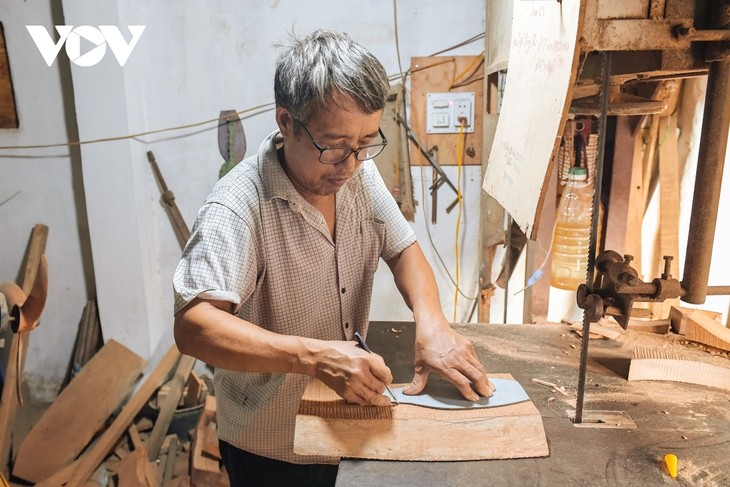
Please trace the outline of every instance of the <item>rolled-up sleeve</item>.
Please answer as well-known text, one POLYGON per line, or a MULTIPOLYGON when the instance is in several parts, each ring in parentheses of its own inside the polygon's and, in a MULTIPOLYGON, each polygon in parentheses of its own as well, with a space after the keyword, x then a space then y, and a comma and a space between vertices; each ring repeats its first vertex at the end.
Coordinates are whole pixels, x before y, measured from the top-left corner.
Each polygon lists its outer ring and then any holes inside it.
POLYGON ((190 237, 174 275, 173 282, 175 301, 174 312, 177 313, 197 297, 204 299, 226 301, 234 304, 234 312, 238 312, 241 305, 251 294, 255 287, 257 270, 256 255, 250 229, 245 220, 225 206, 219 203, 206 203, 199 212, 190 237))

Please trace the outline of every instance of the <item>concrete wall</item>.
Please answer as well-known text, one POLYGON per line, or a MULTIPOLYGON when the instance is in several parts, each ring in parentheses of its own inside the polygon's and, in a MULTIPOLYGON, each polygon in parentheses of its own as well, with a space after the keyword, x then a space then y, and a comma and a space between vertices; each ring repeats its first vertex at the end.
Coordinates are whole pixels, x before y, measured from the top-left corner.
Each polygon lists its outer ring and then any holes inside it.
MULTIPOLYGON (((290 31, 305 33, 317 27, 344 29, 381 59, 389 73, 398 73, 392 0, 330 2, 326 1, 168 1, 100 2, 92 0, 34 1, 9 0, 0 4, 0 21, 4 22, 21 126, 20 130, 0 131, 0 146, 87 140, 129 135, 216 119, 221 109, 241 110, 273 102, 272 84, 277 41, 285 40, 290 31), (127 25, 145 25, 145 31, 123 68, 109 50, 98 64, 86 68, 70 63, 63 49, 51 68, 44 63, 24 25, 118 25, 128 42, 127 25)), ((145 156, 152 149, 186 222, 191 226, 198 208, 215 182, 222 159, 218 151, 216 123, 189 128, 70 148, 0 150, 0 201, 20 189, 21 193, 0 208, 4 234, 0 263, 0 280, 16 280, 33 223, 42 222, 50 226, 48 253, 51 286, 41 328, 33 332, 25 376, 34 395, 51 398, 65 373, 83 306, 89 297, 97 295, 104 337, 116 339, 152 362, 171 344, 172 304, 171 275, 181 252, 159 198, 159 192, 145 156)), ((485 6, 483 0, 402 0, 398 2, 400 53, 404 70, 411 56, 425 56, 484 32, 485 6)), ((461 225, 461 281, 465 294, 476 297, 479 169, 470 167, 462 173, 466 203, 461 225)), ((385 267, 378 272, 372 319, 411 319, 385 267)), ((444 210, 431 234, 452 275, 456 211, 447 216, 444 210)), ((244 118, 249 155, 256 151, 261 140, 276 127, 271 110, 244 118)), ((418 208, 414 226, 428 257, 437 262, 426 237, 421 208, 430 208, 430 199, 423 203, 420 191, 420 168, 413 171, 418 208)), ((440 264, 435 265, 447 318, 453 318, 453 287, 440 264)), ((477 55, 484 49, 481 41, 450 52, 459 55, 477 55)), ((465 321, 472 303, 460 296, 457 319, 465 321)))

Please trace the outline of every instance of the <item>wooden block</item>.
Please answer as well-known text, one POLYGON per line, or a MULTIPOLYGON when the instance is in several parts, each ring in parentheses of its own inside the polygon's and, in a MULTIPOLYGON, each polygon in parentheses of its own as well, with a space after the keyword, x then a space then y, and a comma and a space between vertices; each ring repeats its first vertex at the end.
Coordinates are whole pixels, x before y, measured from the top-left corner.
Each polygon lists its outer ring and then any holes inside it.
POLYGON ((714 320, 712 315, 702 310, 695 310, 687 316, 685 337, 689 340, 705 344, 723 350, 730 351, 730 330, 714 320))
POLYGON ((163 403, 158 403, 159 407, 159 413, 157 418, 148 443, 150 461, 155 460, 159 452, 160 447, 169 427, 181 397, 183 389, 191 372, 196 360, 195 358, 187 355, 182 355, 177 367, 173 378, 170 382, 170 388, 168 394, 163 403))
MULTIPOLYGON (((670 310, 669 318, 671 322, 672 331, 677 334, 684 335, 686 334, 686 322, 687 316, 693 312, 695 308, 682 307, 678 306, 672 306, 670 310)), ((722 314, 714 311, 702 310, 707 314, 713 317, 713 319, 717 320, 721 319, 722 314)))
POLYGON ((32 482, 39 482, 73 461, 83 450, 112 414, 120 405, 143 370, 145 363, 143 359, 114 340, 110 340, 87 364, 59 395, 28 434, 21 446, 16 457, 13 470, 13 475, 32 482))
POLYGON ((190 462, 191 480, 193 485, 198 486, 218 485, 222 481, 228 477, 221 473, 218 460, 203 455, 203 440, 205 431, 209 424, 215 421, 216 407, 215 396, 208 396, 204 407, 199 418, 195 431, 192 447, 192 452, 190 462))
POLYGON ((657 319, 635 318, 630 318, 628 324, 628 329, 634 331, 640 331, 649 333, 664 334, 668 333, 670 326, 670 319, 657 319))
MULTIPOLYGON (((602 325, 598 323, 591 323, 589 330, 590 330, 590 335, 597 335, 604 338, 615 339, 613 340, 619 339, 623 333, 618 328, 602 325)), ((582 336, 583 330, 583 323, 575 323, 571 325, 571 329, 575 331, 582 336)))
POLYGON ((204 389, 207 390, 205 384, 193 370, 188 377, 187 386, 187 393, 184 397, 183 406, 186 408, 194 407, 201 403, 201 395, 204 389))
POLYGON ((672 351, 667 352, 654 348, 637 347, 634 351, 630 366, 628 380, 656 380, 682 382, 730 390, 730 363, 726 360, 703 353, 690 353, 690 350, 672 351))
MULTIPOLYGON (((371 459, 426 461, 452 461, 539 457, 548 455, 549 451, 541 416, 531 401, 499 407, 463 410, 440 410, 405 404, 385 408, 365 407, 348 404, 319 381, 311 381, 300 406, 296 421, 294 452, 303 455, 319 455, 371 459)), ((512 378, 509 374, 496 374, 491 377, 512 378)))
POLYGON ((131 454, 125 457, 120 463, 117 470, 118 482, 118 487, 147 487, 144 465, 139 460, 139 455, 137 450, 131 454))
POLYGON ((221 456, 219 446, 216 423, 212 421, 208 423, 203 432, 202 445, 202 453, 216 460, 220 460, 221 456))
POLYGON ((191 487, 190 479, 190 475, 185 475, 177 477, 176 477, 171 480, 169 484, 169 487, 191 487))

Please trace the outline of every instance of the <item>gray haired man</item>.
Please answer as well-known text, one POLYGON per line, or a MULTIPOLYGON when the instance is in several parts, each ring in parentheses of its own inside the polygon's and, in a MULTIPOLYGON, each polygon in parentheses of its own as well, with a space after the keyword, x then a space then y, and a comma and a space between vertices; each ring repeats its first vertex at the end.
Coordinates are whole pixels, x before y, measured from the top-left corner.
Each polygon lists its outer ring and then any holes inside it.
POLYGON ((414 379, 406 393, 420 393, 432 370, 454 383, 468 400, 493 394, 484 370, 470 342, 451 329, 441 309, 434 276, 410 228, 385 186, 372 160, 388 144, 378 125, 390 85, 382 64, 346 34, 319 30, 302 39, 294 38, 278 59, 275 79, 276 121, 279 129, 262 142, 258 153, 242 162, 217 184, 199 212, 191 236, 175 274, 175 339, 181 351, 214 366, 218 432, 224 461, 232 485, 334 485, 339 458, 295 455, 293 449, 295 419, 302 394, 310 378, 315 376, 350 403, 387 407, 391 401, 382 393, 393 378, 382 357, 362 351, 352 339, 356 331, 366 336, 374 273, 381 258, 390 266, 397 286, 414 315, 416 326, 416 358, 414 379))

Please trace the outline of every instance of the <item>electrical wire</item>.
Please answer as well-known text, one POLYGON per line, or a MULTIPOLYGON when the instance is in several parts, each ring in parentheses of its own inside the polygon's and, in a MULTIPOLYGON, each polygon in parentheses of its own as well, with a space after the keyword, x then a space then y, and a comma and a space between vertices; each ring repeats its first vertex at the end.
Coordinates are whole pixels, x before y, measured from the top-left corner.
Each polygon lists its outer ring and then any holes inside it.
MULTIPOLYGON (((71 147, 97 143, 134 139, 144 136, 167 132, 182 130, 196 127, 212 123, 219 123, 219 118, 216 118, 198 122, 168 128, 153 130, 127 135, 110 137, 81 141, 74 141, 63 143, 42 144, 9 146, 0 146, 0 150, 38 149, 43 148, 71 147)), ((262 110, 249 116, 257 115, 274 107, 273 102, 246 109, 237 112, 237 115, 249 114, 255 111, 262 110)))
POLYGON ((484 62, 484 56, 485 52, 484 50, 459 74, 454 76, 454 77, 449 88, 449 91, 455 87, 460 86, 464 86, 464 84, 460 85, 457 85, 457 82, 461 80, 472 68, 474 68, 469 77, 465 78, 467 80, 476 74, 479 68, 484 62), (476 68, 473 67, 476 65, 476 68))
POLYGON ((461 220, 463 203, 461 189, 461 172, 463 160, 464 132, 465 122, 462 118, 460 125, 459 134, 457 144, 457 193, 458 209, 455 233, 455 284, 453 321, 456 322, 457 307, 458 301, 460 276, 459 253, 459 237, 461 220))
MULTIPOLYGON (((470 300, 474 300, 478 299, 478 296, 474 297, 469 296, 463 293, 456 283, 450 272, 448 267, 439 252, 433 240, 425 211, 421 211, 424 220, 424 224, 430 244, 435 254, 451 283, 459 289, 459 293, 466 299, 470 300)), ((426 194, 424 170, 425 166, 420 166, 421 178, 421 183, 422 201, 426 201, 426 194)))
POLYGON ((540 249, 545 255, 544 259, 538 268, 533 272, 532 276, 528 279, 528 283, 522 288, 514 293, 514 296, 524 291, 528 288, 534 285, 539 279, 543 277, 543 269, 547 262, 550 256, 553 247, 554 239, 555 229, 557 225, 557 218, 553 227, 551 240, 549 247, 546 251, 539 240, 540 239, 536 239, 536 243, 537 243, 540 249))
POLYGON ((404 72, 402 67, 398 33, 399 31, 398 27, 397 8, 397 0, 393 0, 393 11, 394 33, 395 44, 397 56, 398 67, 400 72, 400 77, 405 90, 407 72, 404 72))

